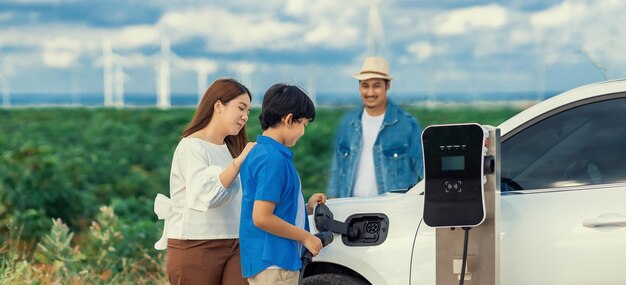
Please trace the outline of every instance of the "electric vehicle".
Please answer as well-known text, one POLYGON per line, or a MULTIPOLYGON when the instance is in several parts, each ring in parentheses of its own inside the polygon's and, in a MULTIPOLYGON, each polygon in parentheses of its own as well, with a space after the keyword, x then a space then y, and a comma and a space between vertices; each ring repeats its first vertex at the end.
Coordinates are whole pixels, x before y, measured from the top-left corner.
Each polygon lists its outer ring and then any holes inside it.
MULTIPOLYGON (((521 285, 532 284, 568 285, 579 284, 626 284, 626 278, 623 274, 626 254, 626 79, 586 85, 563 93, 532 106, 498 126, 501 130, 501 157, 500 276, 501 284, 521 285)), ((305 284, 420 284, 435 284, 435 246, 434 229, 425 225, 422 219, 424 200, 424 183, 420 182, 409 190, 394 192, 374 197, 331 199, 326 204, 336 224, 345 234, 335 233, 335 241, 323 249, 305 271, 305 284)), ((316 232, 315 217, 310 215, 312 232, 316 232)))

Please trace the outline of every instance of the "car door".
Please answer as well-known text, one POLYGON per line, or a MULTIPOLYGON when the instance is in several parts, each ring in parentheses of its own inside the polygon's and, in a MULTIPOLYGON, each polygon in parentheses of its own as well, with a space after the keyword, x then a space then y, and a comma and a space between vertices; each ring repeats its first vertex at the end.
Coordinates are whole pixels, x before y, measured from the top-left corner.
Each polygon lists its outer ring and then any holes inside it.
POLYGON ((502 149, 501 250, 501 284, 626 284, 626 279, 623 274, 626 254, 626 114, 626 94, 618 93, 594 98, 564 106, 524 125, 503 137, 502 149))

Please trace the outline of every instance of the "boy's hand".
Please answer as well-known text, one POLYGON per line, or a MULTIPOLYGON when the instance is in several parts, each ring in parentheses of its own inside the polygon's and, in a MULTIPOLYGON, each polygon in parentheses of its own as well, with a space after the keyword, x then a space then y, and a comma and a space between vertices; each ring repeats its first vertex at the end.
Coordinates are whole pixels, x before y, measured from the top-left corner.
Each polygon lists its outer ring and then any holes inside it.
POLYGON ((311 252, 313 256, 317 256, 323 245, 320 239, 312 234, 309 233, 309 234, 305 240, 303 241, 303 245, 311 252))
POLYGON ((325 194, 321 193, 314 193, 310 198, 307 204, 307 210, 308 214, 312 214, 315 205, 319 204, 323 204, 326 202, 327 198, 325 194))

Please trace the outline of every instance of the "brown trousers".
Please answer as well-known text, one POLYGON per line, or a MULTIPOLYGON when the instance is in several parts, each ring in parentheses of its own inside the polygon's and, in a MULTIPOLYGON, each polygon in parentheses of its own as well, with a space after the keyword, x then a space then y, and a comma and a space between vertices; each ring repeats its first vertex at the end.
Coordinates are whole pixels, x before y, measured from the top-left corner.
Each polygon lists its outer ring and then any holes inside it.
POLYGON ((172 285, 236 285, 247 284, 246 279, 242 277, 239 247, 239 239, 195 240, 186 240, 168 239, 166 263, 169 280, 172 285))

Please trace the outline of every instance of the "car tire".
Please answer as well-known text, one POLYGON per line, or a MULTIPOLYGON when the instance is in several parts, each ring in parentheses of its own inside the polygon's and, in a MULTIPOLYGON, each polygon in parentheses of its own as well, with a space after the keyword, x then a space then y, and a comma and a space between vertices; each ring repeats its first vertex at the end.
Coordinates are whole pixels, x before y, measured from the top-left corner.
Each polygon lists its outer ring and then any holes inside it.
POLYGON ((331 273, 321 274, 308 277, 303 279, 303 285, 369 285, 370 283, 361 279, 348 275, 331 273))

